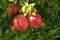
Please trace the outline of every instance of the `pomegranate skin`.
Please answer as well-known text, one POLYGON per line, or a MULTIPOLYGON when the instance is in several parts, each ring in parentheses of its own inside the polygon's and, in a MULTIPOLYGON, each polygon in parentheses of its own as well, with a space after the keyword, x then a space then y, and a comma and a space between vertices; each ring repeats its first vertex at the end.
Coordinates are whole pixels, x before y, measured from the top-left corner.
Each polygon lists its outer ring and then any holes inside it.
POLYGON ((30 14, 28 17, 29 23, 31 28, 37 29, 38 27, 42 25, 42 17, 38 14, 34 15, 30 14))
POLYGON ((13 23, 13 24, 16 30, 18 30, 22 32, 25 32, 28 28, 28 22, 27 18, 23 15, 18 15, 14 18, 13 23))
POLYGON ((18 11, 11 8, 12 9, 9 9, 8 13, 9 15, 13 15, 17 13, 18 11))
POLYGON ((13 15, 17 13, 19 8, 18 5, 19 4, 11 4, 11 7, 8 11, 8 15, 13 15))
POLYGON ((18 4, 13 4, 15 3, 11 4, 11 8, 18 8, 18 4))

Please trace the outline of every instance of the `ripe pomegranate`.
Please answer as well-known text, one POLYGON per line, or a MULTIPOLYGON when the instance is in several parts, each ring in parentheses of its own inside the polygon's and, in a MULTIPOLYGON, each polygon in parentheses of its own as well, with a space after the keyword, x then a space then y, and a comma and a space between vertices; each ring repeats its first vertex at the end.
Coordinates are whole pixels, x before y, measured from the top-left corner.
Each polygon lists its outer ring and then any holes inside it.
POLYGON ((10 7, 15 9, 16 8, 17 9, 18 8, 18 4, 11 3, 13 4, 10 5, 12 6, 10 7))
POLYGON ((13 15, 17 13, 18 11, 18 4, 11 4, 11 8, 8 10, 8 14, 11 15, 13 15))
POLYGON ((13 22, 13 26, 16 27, 14 28, 22 32, 25 32, 28 28, 28 22, 27 18, 23 15, 18 15, 14 18, 13 22))
POLYGON ((28 16, 29 23, 31 28, 37 29, 38 27, 42 25, 42 17, 38 14, 35 15, 31 14, 28 16))

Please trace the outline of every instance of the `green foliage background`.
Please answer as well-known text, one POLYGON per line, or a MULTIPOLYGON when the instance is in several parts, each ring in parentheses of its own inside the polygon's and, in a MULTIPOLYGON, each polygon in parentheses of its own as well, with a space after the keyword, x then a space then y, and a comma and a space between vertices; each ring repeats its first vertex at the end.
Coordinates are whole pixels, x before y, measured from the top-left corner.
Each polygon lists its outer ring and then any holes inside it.
MULTIPOLYGON (((43 22, 47 25, 43 26, 42 30, 41 28, 35 29, 37 30, 32 29, 28 29, 27 31, 23 33, 16 30, 14 31, 13 32, 10 28, 12 25, 12 21, 14 16, 8 16, 8 14, 7 13, 11 3, 9 2, 7 1, 9 0, 0 0, 0 40, 60 40, 60 0, 24 0, 27 1, 29 3, 36 3, 35 7, 37 10, 39 14, 40 12, 41 17, 42 15, 43 22)), ((21 5, 22 1, 23 0, 18 0, 18 3, 17 4, 21 5)))

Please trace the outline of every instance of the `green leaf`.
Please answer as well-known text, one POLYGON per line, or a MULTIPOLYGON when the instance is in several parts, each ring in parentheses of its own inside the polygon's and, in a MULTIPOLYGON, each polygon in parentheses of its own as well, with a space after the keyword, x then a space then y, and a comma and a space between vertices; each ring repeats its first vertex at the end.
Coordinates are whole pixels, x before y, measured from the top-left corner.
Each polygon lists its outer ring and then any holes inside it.
POLYGON ((0 36, 2 36, 2 29, 0 27, 0 36))
POLYGON ((22 0, 19 0, 18 3, 20 6, 22 4, 22 0))
POLYGON ((54 35, 56 32, 56 30, 54 29, 52 29, 48 31, 48 35, 54 35))
POLYGON ((7 11, 3 11, 3 14, 2 12, 1 17, 6 18, 7 14, 7 11))
POLYGON ((3 40, 3 37, 0 37, 0 40, 3 40))
POLYGON ((21 33, 18 37, 18 33, 17 36, 15 38, 15 40, 25 40, 28 35, 30 34, 31 30, 30 29, 26 31, 27 32, 21 33))
POLYGON ((2 6, 4 5, 0 4, 0 8, 4 7, 2 6))
POLYGON ((31 30, 27 30, 26 32, 21 34, 20 37, 22 39, 24 39, 30 34, 31 30), (23 36, 23 37, 22 38, 22 36, 23 36))
POLYGON ((44 40, 43 36, 40 36, 40 34, 36 40, 44 40))
POLYGON ((10 29, 6 29, 5 33, 10 33, 10 29))
POLYGON ((58 35, 53 37, 58 38, 60 37, 60 35, 58 35))
POLYGON ((5 3, 6 3, 6 0, 3 0, 0 2, 5 3))

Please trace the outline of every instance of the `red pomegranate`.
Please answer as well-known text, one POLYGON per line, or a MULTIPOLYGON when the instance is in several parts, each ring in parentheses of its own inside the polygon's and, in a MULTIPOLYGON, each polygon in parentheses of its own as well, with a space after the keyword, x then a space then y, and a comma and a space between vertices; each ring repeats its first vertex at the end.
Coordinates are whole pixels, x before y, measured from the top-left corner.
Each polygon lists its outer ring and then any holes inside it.
POLYGON ((18 5, 19 4, 11 4, 11 8, 8 10, 8 14, 11 15, 13 15, 17 13, 19 8, 18 5))
POLYGON ((23 15, 18 15, 14 18, 13 23, 13 24, 15 28, 16 29, 22 32, 25 32, 28 28, 28 22, 27 18, 23 15))
POLYGON ((40 26, 42 25, 42 17, 38 14, 35 15, 31 14, 28 16, 30 27, 36 29, 40 26))

